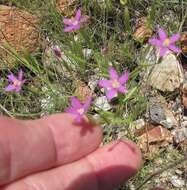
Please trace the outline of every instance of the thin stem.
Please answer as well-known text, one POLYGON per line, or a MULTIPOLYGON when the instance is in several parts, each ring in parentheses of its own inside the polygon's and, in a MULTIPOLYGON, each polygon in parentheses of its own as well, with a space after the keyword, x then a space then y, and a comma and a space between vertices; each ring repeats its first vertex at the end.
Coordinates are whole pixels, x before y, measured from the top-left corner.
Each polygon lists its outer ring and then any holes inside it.
POLYGON ((179 164, 184 163, 182 162, 187 161, 187 153, 183 158, 171 164, 170 164, 167 166, 153 173, 144 180, 136 189, 136 190, 140 190, 144 185, 154 177, 161 174, 162 173, 167 170, 173 168, 179 164))
POLYGON ((8 110, 0 104, 0 107, 9 117, 14 118, 8 110))

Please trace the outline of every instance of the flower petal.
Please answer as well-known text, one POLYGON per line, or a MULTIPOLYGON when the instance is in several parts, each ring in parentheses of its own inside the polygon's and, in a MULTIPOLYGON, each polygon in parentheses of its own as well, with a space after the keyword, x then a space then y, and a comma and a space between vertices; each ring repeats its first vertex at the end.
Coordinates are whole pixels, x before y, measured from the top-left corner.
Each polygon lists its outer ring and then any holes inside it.
POLYGON ((21 68, 18 75, 18 80, 22 81, 23 77, 23 70, 21 68))
POLYGON ((112 89, 112 90, 107 91, 106 95, 108 100, 110 100, 116 96, 117 96, 117 90, 116 89, 112 89))
POLYGON ((79 8, 76 13, 75 18, 76 20, 80 21, 81 17, 81 10, 79 8))
POLYGON ((62 54, 61 49, 57 46, 52 49, 55 56, 60 59, 61 57, 62 59, 62 54))
POLYGON ((15 89, 16 92, 20 92, 21 90, 21 86, 16 86, 15 89))
POLYGON ((161 40, 165 40, 167 37, 167 35, 165 31, 163 30, 165 29, 160 28, 159 31, 159 36, 161 40))
POLYGON ((119 79, 120 84, 123 84, 127 82, 129 77, 129 72, 127 71, 125 71, 121 77, 119 79))
POLYGON ((11 72, 11 74, 7 76, 9 81, 13 82, 18 79, 17 78, 14 74, 13 74, 11 72))
POLYGON ((160 56, 162 57, 167 53, 168 49, 169 48, 161 47, 160 50, 160 56))
POLYGON ((179 40, 180 36, 180 34, 178 33, 173 35, 170 37, 170 43, 173 43, 179 40))
POLYGON ((80 22, 81 24, 88 23, 90 19, 91 18, 87 15, 83 16, 82 16, 80 20, 80 22))
POLYGON ((74 19, 70 19, 64 18, 63 21, 64 24, 67 25, 72 25, 74 21, 74 19))
POLYGON ((83 104, 84 113, 86 113, 90 107, 92 101, 92 97, 90 97, 92 96, 88 97, 84 105, 83 104))
POLYGON ((64 32, 72 32, 72 31, 80 29, 80 24, 76 25, 65 27, 64 32))
POLYGON ((170 44, 168 48, 174 52, 179 53, 181 52, 181 49, 177 47, 176 46, 171 44, 171 46, 170 44))
POLYGON ((82 105, 78 99, 74 96, 72 97, 71 98, 71 103, 74 108, 78 109, 82 107, 82 105))
POLYGON ((67 113, 77 114, 77 110, 75 108, 69 107, 71 108, 66 108, 65 111, 67 113))
POLYGON ((98 84, 101 88, 102 87, 107 88, 111 86, 110 80, 100 80, 98 84))
POLYGON ((161 41, 155 38, 151 38, 150 40, 149 38, 149 42, 148 40, 149 44, 156 46, 160 47, 159 46, 161 45, 161 41))
POLYGON ((118 79, 118 75, 116 71, 113 67, 110 67, 109 70, 110 78, 113 80, 118 79))
POLYGON ((127 87, 121 86, 117 89, 120 93, 127 93, 129 91, 125 88, 127 87))
POLYGON ((6 88, 5 86, 5 91, 11 91, 15 90, 15 86, 10 84, 10 86, 9 84, 6 88))

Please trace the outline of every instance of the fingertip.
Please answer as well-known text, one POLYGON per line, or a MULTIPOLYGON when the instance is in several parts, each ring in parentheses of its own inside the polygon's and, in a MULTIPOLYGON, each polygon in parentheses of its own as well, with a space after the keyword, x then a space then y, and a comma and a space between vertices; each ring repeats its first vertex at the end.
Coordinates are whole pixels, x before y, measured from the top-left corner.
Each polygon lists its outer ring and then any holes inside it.
MULTIPOLYGON (((109 151, 111 151, 113 155, 118 155, 118 164, 125 165, 131 168, 132 175, 135 175, 140 168, 141 168, 143 164, 142 155, 140 150, 136 144, 132 141, 128 140, 118 140, 109 145, 108 150, 109 151)), ((127 178, 130 178, 132 176, 127 176, 127 178)), ((116 159, 116 156, 115 157, 116 159)))
POLYGON ((122 150, 123 151, 127 154, 132 155, 129 157, 133 168, 135 168, 137 171, 142 167, 143 163, 142 154, 138 146, 133 141, 127 140, 121 140, 116 142, 117 143, 119 142, 120 145, 122 150))
POLYGON ((141 167, 142 165, 142 158, 141 153, 139 149, 136 145, 136 144, 130 141, 125 141, 119 140, 103 147, 97 150, 89 156, 87 157, 89 162, 90 162, 93 167, 95 172, 98 177, 99 185, 100 189, 104 190, 107 189, 111 189, 119 185, 120 184, 124 183, 130 178, 136 174, 141 167))

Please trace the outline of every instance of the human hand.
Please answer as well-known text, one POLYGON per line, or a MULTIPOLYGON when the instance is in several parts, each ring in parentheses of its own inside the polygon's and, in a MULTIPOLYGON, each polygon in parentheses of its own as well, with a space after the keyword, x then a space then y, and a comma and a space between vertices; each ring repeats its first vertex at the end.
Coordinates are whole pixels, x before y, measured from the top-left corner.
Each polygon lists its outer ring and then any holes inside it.
POLYGON ((67 114, 57 114, 39 120, 31 121, 21 121, 4 117, 0 117, 0 190, 109 190, 126 181, 135 174, 141 166, 141 153, 134 143, 127 141, 117 141, 102 147, 98 147, 102 141, 102 130, 100 126, 95 126, 86 120, 86 119, 79 125, 74 124, 72 115, 67 114))

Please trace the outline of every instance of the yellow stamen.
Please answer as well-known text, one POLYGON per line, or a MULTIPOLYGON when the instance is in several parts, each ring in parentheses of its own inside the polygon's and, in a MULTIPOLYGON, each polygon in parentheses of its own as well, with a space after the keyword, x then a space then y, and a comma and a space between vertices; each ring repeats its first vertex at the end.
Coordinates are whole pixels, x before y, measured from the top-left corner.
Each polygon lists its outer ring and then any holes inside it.
POLYGON ((21 84, 22 83, 18 80, 15 80, 13 83, 14 86, 20 86, 21 84))
POLYGON ((165 38, 163 45, 167 47, 170 45, 170 39, 168 37, 166 40, 165 38))
POLYGON ((77 110, 80 115, 81 113, 81 116, 84 112, 84 110, 85 109, 81 108, 77 110))
POLYGON ((115 88, 119 88, 120 87, 120 83, 116 80, 113 80, 112 83, 112 87, 115 88))
POLYGON ((78 25, 79 23, 76 19, 73 23, 73 25, 78 25))

